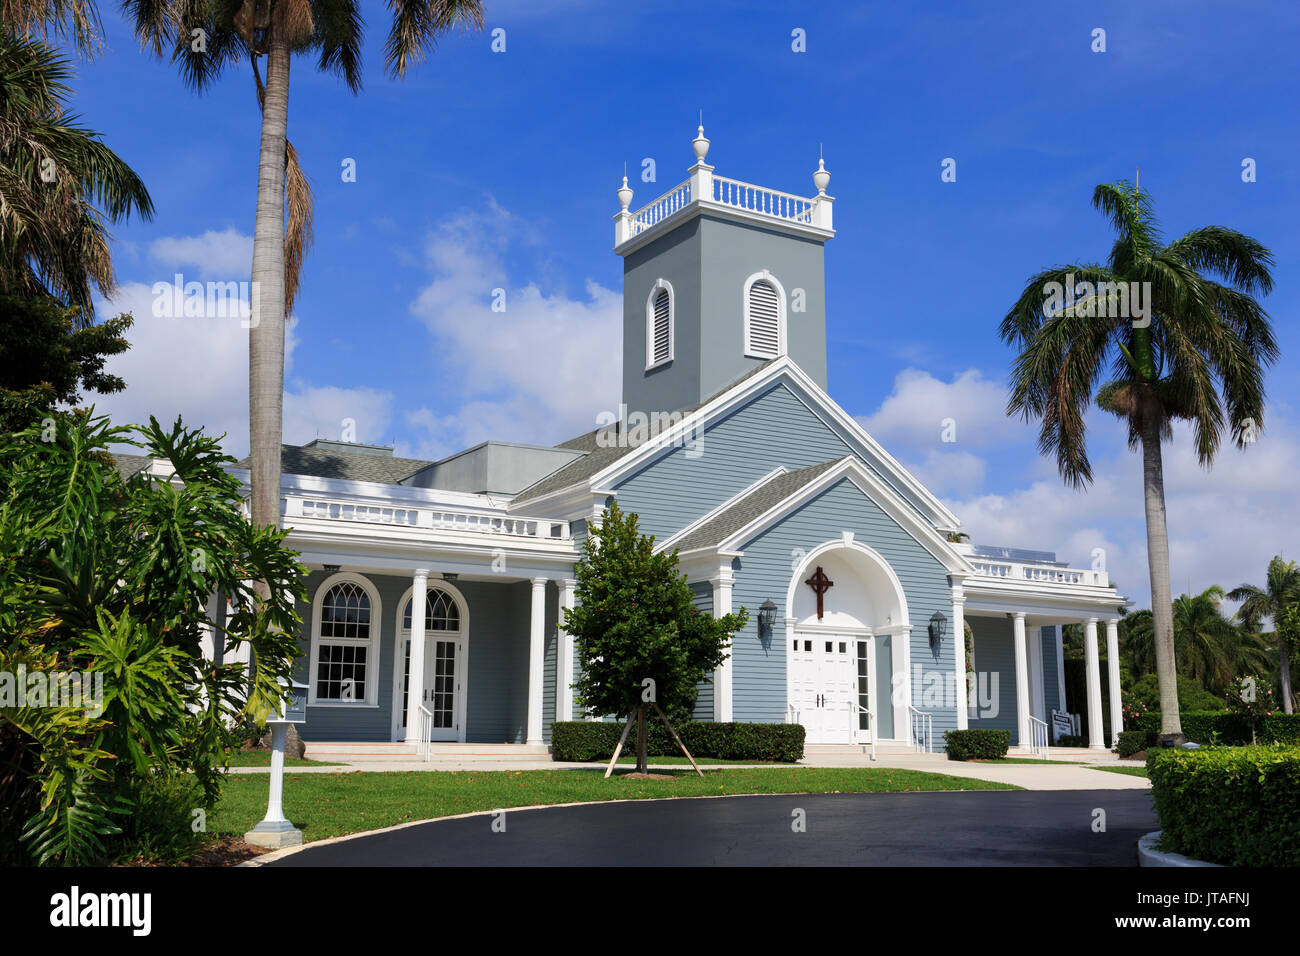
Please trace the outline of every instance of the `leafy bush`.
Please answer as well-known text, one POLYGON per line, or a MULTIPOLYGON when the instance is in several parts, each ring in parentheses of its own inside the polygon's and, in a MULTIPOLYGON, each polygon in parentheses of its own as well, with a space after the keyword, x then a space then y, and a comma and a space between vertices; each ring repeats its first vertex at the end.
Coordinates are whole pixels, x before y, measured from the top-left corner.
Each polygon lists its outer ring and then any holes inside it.
MULTIPOLYGON (((1187 675, 1179 674, 1177 680, 1179 706, 1180 712, 1206 712, 1217 711, 1221 712, 1225 709, 1223 699, 1207 690, 1195 679, 1187 675)), ((1131 694, 1130 700, 1140 703, 1145 706, 1148 712, 1156 712, 1160 707, 1158 681, 1154 672, 1144 675, 1123 692, 1122 699, 1131 694)))
POLYGON ((944 735, 948 759, 953 760, 998 759, 1006 756, 1010 746, 1011 732, 1007 730, 986 729, 948 730, 944 735))
MULTIPOLYGON (((1185 712, 1180 715, 1183 733, 1191 740, 1201 744, 1216 744, 1242 745, 1251 743, 1251 729, 1249 721, 1239 716, 1225 713, 1185 712)), ((1274 713, 1260 719, 1256 729, 1257 741, 1262 744, 1271 743, 1300 744, 1300 714, 1274 713)), ((1157 736, 1160 729, 1160 713, 1149 713, 1141 717, 1134 728, 1157 736)))
POLYGON ((1147 732, 1140 730, 1121 731, 1118 737, 1115 749, 1120 758, 1126 758, 1146 749, 1148 745, 1148 736, 1147 732))
POLYGON ((1228 865, 1265 866, 1300 866, 1300 748, 1274 745, 1195 750, 1154 748, 1148 751, 1147 768, 1162 832, 1162 848, 1200 860, 1228 865))
POLYGON ((207 811, 208 807, 203 788, 187 774, 153 774, 134 784, 134 790, 129 799, 133 811, 125 820, 118 858, 125 862, 140 860, 165 863, 172 863, 185 859, 198 849, 203 839, 205 826, 196 828, 196 821, 207 819, 201 814, 196 815, 195 810, 207 811))
MULTIPOLYGON (((721 723, 689 721, 675 726, 683 742, 693 757, 795 763, 803 757, 805 729, 799 724, 721 723)), ((623 731, 623 722, 601 721, 553 722, 551 749, 555 761, 582 761, 609 760, 623 731)), ((671 756, 681 753, 662 721, 650 719, 647 723, 647 756, 671 756)), ((633 742, 630 734, 622 753, 629 755, 633 742)))
POLYGON ((1088 739, 1082 735, 1073 735, 1063 734, 1056 738, 1055 746, 1079 748, 1088 746, 1088 739))

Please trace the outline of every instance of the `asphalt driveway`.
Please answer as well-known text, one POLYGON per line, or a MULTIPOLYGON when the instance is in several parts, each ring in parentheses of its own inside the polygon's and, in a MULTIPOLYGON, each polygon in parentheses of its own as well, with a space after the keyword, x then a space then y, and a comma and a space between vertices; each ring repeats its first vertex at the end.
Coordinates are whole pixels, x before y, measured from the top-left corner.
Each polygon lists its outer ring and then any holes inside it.
POLYGON ((1092 791, 991 791, 757 796, 627 802, 525 810, 438 821, 303 849, 265 864, 271 866, 645 866, 649 865, 726 866, 820 865, 839 866, 1135 866, 1137 838, 1158 828, 1148 790, 1100 790, 1092 791), (801 818, 804 832, 794 829, 801 818))

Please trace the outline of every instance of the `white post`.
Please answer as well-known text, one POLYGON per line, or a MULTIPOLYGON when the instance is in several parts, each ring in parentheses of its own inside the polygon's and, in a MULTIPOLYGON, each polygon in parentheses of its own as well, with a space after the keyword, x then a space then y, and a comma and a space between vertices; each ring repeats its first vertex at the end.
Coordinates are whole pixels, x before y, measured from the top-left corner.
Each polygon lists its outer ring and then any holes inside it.
POLYGON ((957 701, 956 726, 958 730, 968 729, 969 706, 969 693, 967 681, 967 663, 965 653, 964 592, 961 586, 952 586, 952 609, 954 648, 954 675, 957 701))
POLYGON ((1030 714, 1041 720, 1046 720, 1042 644, 1042 626, 1034 626, 1027 629, 1028 660, 1030 679, 1030 714))
POLYGON ((575 607, 576 583, 575 579, 560 579, 559 584, 559 598, 557 608, 557 626, 556 699, 556 721, 571 721, 573 717, 573 667, 574 637, 563 629, 565 609, 571 609, 575 607))
POLYGON ((412 618, 409 638, 410 644, 407 689, 408 695, 407 708, 406 743, 418 746, 421 723, 420 710, 424 697, 426 605, 428 569, 416 569, 413 574, 412 607, 412 618))
POLYGON ((1025 612, 1015 612, 1013 616, 1016 690, 1016 708, 1018 747, 1031 747, 1029 715, 1029 690, 1025 612))
POLYGON ((302 844, 302 833, 283 815, 282 802, 284 756, 288 724, 285 720, 268 721, 272 734, 271 770, 267 816, 245 835, 245 842, 266 847, 284 847, 302 844))
POLYGON ((1063 657, 1063 634, 1062 625, 1054 625, 1054 633, 1058 694, 1058 710, 1068 713, 1066 698, 1063 657))
POLYGON ((1099 657, 1097 643, 1097 618, 1088 618, 1085 627, 1085 650, 1089 735, 1089 748, 1105 750, 1104 741, 1100 683, 1099 657))
POLYGON ((542 576, 531 580, 531 600, 527 721, 527 744, 536 746, 543 744, 543 697, 545 594, 547 579, 542 576))
MULTIPOLYGON (((733 720, 732 676, 735 650, 734 641, 727 658, 714 672, 714 722, 729 722, 733 720)), ((713 614, 716 619, 732 612, 732 591, 734 579, 729 568, 721 571, 718 576, 711 579, 713 591, 713 614)))
POLYGON ((1108 658, 1109 706, 1111 721, 1111 747, 1117 746, 1119 732, 1123 731, 1120 686, 1118 637, 1117 627, 1119 619, 1111 618, 1106 620, 1106 630, 1108 658))

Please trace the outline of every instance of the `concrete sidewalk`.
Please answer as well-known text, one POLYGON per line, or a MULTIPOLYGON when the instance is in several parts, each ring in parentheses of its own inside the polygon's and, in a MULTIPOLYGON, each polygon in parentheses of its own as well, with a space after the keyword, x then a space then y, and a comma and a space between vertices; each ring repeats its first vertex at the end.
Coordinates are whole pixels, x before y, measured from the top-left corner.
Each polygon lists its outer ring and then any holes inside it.
MULTIPOLYGON (((805 759, 796 766, 827 768, 871 767, 913 770, 999 782, 1039 791, 1150 789, 1147 778, 1098 770, 1095 766, 1142 765, 1120 760, 1110 753, 1093 751, 1088 756, 1069 754, 1068 759, 1081 761, 1080 765, 1042 764, 1001 764, 951 761, 941 754, 881 754, 873 763, 867 755, 846 754, 824 755, 805 759)), ((442 771, 510 771, 601 768, 602 764, 557 762, 541 755, 524 758, 481 759, 440 759, 428 762, 406 760, 357 762, 328 766, 286 767, 285 773, 423 772, 442 771)), ((756 764, 700 764, 703 769, 757 769, 788 765, 756 764)), ((681 770, 690 766, 681 764, 656 764, 652 759, 649 765, 652 770, 681 770)), ((230 768, 232 773, 269 773, 269 767, 230 768)), ((628 765, 620 764, 617 772, 628 772, 628 765)))

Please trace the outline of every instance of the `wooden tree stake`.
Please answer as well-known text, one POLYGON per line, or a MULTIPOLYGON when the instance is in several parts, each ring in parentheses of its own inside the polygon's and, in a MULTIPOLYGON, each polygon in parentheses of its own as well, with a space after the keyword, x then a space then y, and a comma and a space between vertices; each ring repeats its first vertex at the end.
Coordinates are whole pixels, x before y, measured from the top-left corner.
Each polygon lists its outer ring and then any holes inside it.
POLYGON ((613 771, 629 733, 633 721, 636 717, 636 713, 632 713, 629 717, 604 776, 606 778, 610 777, 613 771))
POLYGON ((664 722, 673 738, 682 751, 687 757, 693 768, 700 777, 704 777, 702 773, 687 749, 682 742, 670 722, 666 715, 655 701, 653 705, 656 711, 664 722))

